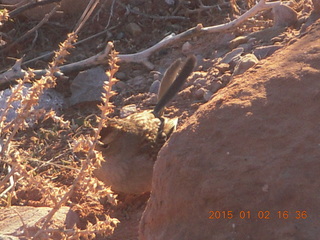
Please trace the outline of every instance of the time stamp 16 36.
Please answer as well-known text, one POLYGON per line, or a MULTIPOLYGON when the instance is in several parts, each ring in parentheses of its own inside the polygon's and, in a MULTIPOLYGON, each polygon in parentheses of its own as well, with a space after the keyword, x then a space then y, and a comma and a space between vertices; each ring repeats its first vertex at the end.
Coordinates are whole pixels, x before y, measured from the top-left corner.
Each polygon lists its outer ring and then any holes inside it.
POLYGON ((263 220, 278 219, 291 219, 304 220, 308 218, 308 212, 303 210, 295 211, 285 211, 287 210, 279 211, 270 211, 266 210, 264 211, 260 210, 262 211, 209 211, 209 215, 208 218, 213 220, 226 219, 240 218, 241 219, 259 219, 263 220))

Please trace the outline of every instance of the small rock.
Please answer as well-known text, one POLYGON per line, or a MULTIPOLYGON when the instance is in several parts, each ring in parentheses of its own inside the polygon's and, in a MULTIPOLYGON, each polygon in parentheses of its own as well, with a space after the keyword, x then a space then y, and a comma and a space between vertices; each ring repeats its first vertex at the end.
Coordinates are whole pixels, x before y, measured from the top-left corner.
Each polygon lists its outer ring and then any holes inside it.
POLYGON ((237 48, 233 50, 225 55, 220 62, 221 63, 225 63, 229 64, 233 61, 235 61, 239 59, 240 59, 241 54, 245 51, 244 50, 243 48, 237 48))
POLYGON ((198 78, 194 81, 194 85, 200 87, 202 87, 206 85, 206 81, 208 81, 204 78, 198 78))
POLYGON ((265 58, 271 55, 277 50, 283 47, 284 46, 278 45, 272 45, 268 46, 264 46, 258 47, 254 50, 253 54, 260 60, 265 58))
POLYGON ((195 91, 194 95, 196 99, 202 99, 205 93, 205 89, 204 88, 200 88, 195 91))
MULTIPOLYGON (((48 207, 42 207, 20 206, 10 206, 12 207, 0 209, 0 217, 1 215, 0 224, 1 228, 0 229, 1 232, 6 238, 3 239, 15 239, 14 237, 21 235, 23 229, 27 231, 31 238, 39 229, 34 225, 49 213, 53 209, 48 207), (23 219, 23 222, 20 220, 23 219)), ((72 228, 75 224, 79 223, 79 216, 68 207, 62 206, 56 213, 53 218, 52 223, 52 228, 65 228, 63 227, 72 228), (68 223, 67 226, 65 226, 66 222, 68 223)), ((24 239, 23 237, 18 239, 24 239)))
POLYGON ((151 72, 153 77, 153 81, 157 81, 156 80, 160 81, 161 80, 160 75, 161 77, 161 73, 157 71, 153 71, 151 72))
POLYGON ((141 35, 142 31, 141 27, 137 24, 133 22, 129 23, 126 27, 126 29, 132 36, 137 37, 140 35, 141 35))
POLYGON ((150 87, 149 90, 150 93, 154 93, 157 94, 160 86, 160 82, 161 81, 157 80, 153 82, 150 87))
POLYGON ((115 77, 118 79, 123 81, 127 79, 127 77, 125 73, 123 72, 118 72, 120 71, 116 72, 115 77))
POLYGON ((222 86, 222 82, 220 81, 213 81, 210 86, 210 89, 212 93, 214 93, 218 91, 222 86))
POLYGON ((237 37, 229 42, 229 45, 230 49, 233 49, 237 47, 241 44, 247 43, 249 39, 247 36, 240 36, 238 37, 237 37))
POLYGON ((103 88, 102 87, 105 81, 108 81, 108 78, 103 68, 101 67, 94 67, 96 68, 89 69, 85 71, 80 72, 72 82, 71 86, 70 87, 72 95, 69 99, 69 105, 73 105, 84 102, 100 101, 101 99, 103 88))
POLYGON ((227 71, 229 70, 230 66, 228 63, 221 63, 215 66, 219 71, 221 74, 222 74, 227 71))
POLYGON ((252 41, 244 44, 241 44, 238 46, 244 49, 244 52, 251 52, 252 48, 253 48, 253 44, 252 41))
POLYGON ((120 111, 120 118, 124 118, 138 111, 137 110, 137 109, 135 104, 130 104, 128 105, 127 105, 123 107, 122 108, 120 111))
POLYGON ((136 86, 141 86, 145 85, 145 84, 147 81, 145 77, 140 75, 138 76, 137 76, 133 78, 128 80, 127 82, 129 85, 136 86))
POLYGON ((212 68, 210 71, 210 75, 214 77, 218 77, 220 73, 220 71, 216 68, 212 68))
POLYGON ((211 99, 213 94, 210 90, 206 90, 204 93, 203 97, 206 102, 207 102, 211 99))
POLYGON ((298 18, 298 15, 296 11, 289 7, 285 5, 278 5, 272 8, 274 9, 272 10, 274 17, 274 27, 285 27, 293 25, 297 22, 298 18))
POLYGON ((183 99, 186 100, 190 101, 188 100, 196 95, 195 94, 194 92, 197 90, 195 90, 195 86, 194 85, 190 85, 192 86, 189 86, 186 88, 182 90, 176 95, 180 96, 178 97, 183 99))
POLYGON ((255 55, 253 54, 248 54, 244 56, 240 59, 240 60, 235 68, 233 75, 238 75, 243 73, 253 66, 259 61, 255 55))
POLYGON ((150 97, 145 100, 145 104, 149 106, 152 106, 156 105, 156 104, 158 100, 157 94, 152 93, 151 92, 150 97))
POLYGON ((126 83, 122 81, 118 81, 114 86, 121 91, 125 89, 126 89, 127 85, 126 83))
POLYGON ((0 233, 0 240, 20 240, 21 238, 13 236, 5 235, 4 235, 0 233))
POLYGON ((192 47, 192 46, 188 41, 186 42, 182 45, 182 52, 185 54, 189 53, 191 51, 192 47))
POLYGON ((290 45, 296 42, 297 40, 298 39, 295 38, 291 39, 288 43, 288 45, 290 45))
POLYGON ((201 71, 194 71, 192 75, 193 80, 194 79, 201 78, 207 75, 207 72, 201 71))
POLYGON ((225 73, 225 74, 221 76, 222 87, 226 86, 230 81, 232 77, 232 75, 229 71, 228 73, 225 73))
POLYGON ((122 31, 118 32, 115 38, 116 40, 120 40, 124 38, 125 35, 124 32, 120 32, 122 31))
POLYGON ((285 38, 286 37, 281 36, 278 36, 274 37, 270 40, 272 44, 273 43, 274 45, 274 43, 278 43, 283 41, 285 38))
MULTIPOLYGON (((34 109, 44 109, 48 111, 53 110, 57 112, 61 110, 64 106, 65 104, 63 95, 59 93, 54 89, 45 89, 41 96, 39 98, 38 105, 34 106, 33 110, 34 109)), ((18 100, 17 101, 13 101, 11 104, 11 108, 7 111, 6 117, 6 121, 11 121, 17 117, 17 111, 20 107, 21 106, 21 102, 22 101, 18 100)), ((12 89, 6 89, 2 91, 0 91, 0 115, 4 109, 5 105, 6 107, 6 102, 11 95, 12 93, 12 89)), ((30 88, 31 88, 32 84, 26 83, 22 88, 22 95, 25 96, 27 95, 30 88)), ((34 119, 28 119, 27 121, 28 123, 32 123, 34 119)))

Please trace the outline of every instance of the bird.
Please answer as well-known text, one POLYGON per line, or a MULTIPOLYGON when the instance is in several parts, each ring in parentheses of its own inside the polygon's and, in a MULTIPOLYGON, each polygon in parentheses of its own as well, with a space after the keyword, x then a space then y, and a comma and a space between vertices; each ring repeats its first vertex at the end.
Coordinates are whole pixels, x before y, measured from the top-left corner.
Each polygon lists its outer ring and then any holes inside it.
POLYGON ((115 192, 127 194, 142 194, 151 191, 153 168, 158 153, 163 145, 168 139, 177 126, 178 118, 168 118, 163 116, 163 110, 168 103, 179 91, 186 80, 193 71, 196 64, 196 57, 193 55, 189 55, 184 62, 180 58, 173 62, 166 71, 163 77, 158 91, 157 102, 153 110, 145 110, 141 112, 134 113, 122 119, 114 118, 108 118, 106 127, 102 128, 100 132, 100 141, 96 148, 97 150, 101 151, 104 160, 93 172, 94 176, 111 188, 115 192))

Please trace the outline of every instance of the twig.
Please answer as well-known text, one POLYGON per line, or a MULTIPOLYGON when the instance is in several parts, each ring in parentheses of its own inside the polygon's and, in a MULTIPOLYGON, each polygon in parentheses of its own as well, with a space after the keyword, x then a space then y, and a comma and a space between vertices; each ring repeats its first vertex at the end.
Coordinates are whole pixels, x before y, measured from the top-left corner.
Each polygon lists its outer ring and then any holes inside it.
POLYGON ((16 3, 12 5, 8 4, 0 4, 0 5, 1 8, 12 9, 10 8, 15 9, 23 5, 23 4, 28 2, 30 0, 21 0, 21 1, 16 3))
MULTIPOLYGON (((80 40, 73 44, 73 46, 76 46, 94 38, 98 37, 106 33, 107 32, 116 28, 120 25, 120 23, 114 26, 104 30, 98 33, 81 40, 80 40)), ((48 57, 54 54, 54 51, 47 53, 32 59, 26 61, 22 63, 23 67, 25 65, 33 62, 43 58, 48 57)))
POLYGON ((83 178, 85 171, 83 170, 87 169, 88 165, 89 164, 85 161, 83 161, 82 167, 77 177, 74 181, 72 186, 71 186, 69 190, 62 198, 47 215, 38 221, 35 225, 36 225, 45 219, 44 223, 42 225, 41 229, 34 235, 33 239, 37 239, 37 238, 42 232, 42 231, 46 229, 52 218, 59 209, 65 204, 72 194, 79 183, 79 180, 83 178))
POLYGON ((12 168, 12 170, 10 165, 8 165, 8 169, 9 173, 7 175, 3 180, 3 181, 0 182, 0 188, 9 178, 9 183, 10 183, 9 187, 3 191, 0 195, 0 199, 1 198, 6 195, 6 193, 12 189, 14 187, 15 183, 13 179, 13 176, 12 176, 15 172, 16 171, 15 168, 12 168))
MULTIPOLYGON (((96 55, 86 59, 78 62, 65 65, 60 67, 60 72, 67 73, 69 73, 73 71, 81 71, 81 70, 90 68, 90 67, 102 64, 106 64, 108 60, 108 56, 112 48, 110 44, 107 44, 106 48, 101 52, 96 55)), ((47 70, 35 70, 34 73, 39 76, 43 75, 46 71, 47 70)), ((1 83, 1 74, 0 76, 0 85, 1 83)))
POLYGON ((49 19, 55 12, 58 7, 58 5, 56 5, 51 11, 50 13, 46 14, 42 20, 34 27, 25 33, 24 35, 17 39, 13 42, 5 47, 4 49, 0 50, 0 54, 1 54, 9 50, 13 47, 18 43, 25 39, 26 38, 34 32, 38 30, 41 26, 49 20, 49 19))
POLYGON ((83 26, 85 23, 89 18, 99 2, 99 0, 91 0, 88 4, 86 8, 83 13, 78 22, 74 28, 73 32, 76 34, 78 34, 80 30, 83 26))
POLYGON ((36 41, 38 38, 38 31, 35 31, 35 36, 32 42, 30 49, 33 49, 34 45, 35 45, 36 41))
POLYGON ((41 160, 32 158, 25 159, 28 161, 32 161, 41 163, 43 164, 38 167, 36 167, 36 168, 32 170, 35 171, 39 168, 46 165, 51 165, 56 167, 61 168, 77 171, 79 171, 79 169, 74 167, 67 166, 60 164, 56 164, 58 163, 50 162, 52 161, 56 159, 57 159, 65 154, 65 153, 61 154, 57 155, 59 156, 55 156, 55 158, 51 158, 50 160, 46 161, 41 160))
POLYGON ((105 27, 106 30, 108 28, 111 21, 112 15, 113 17, 114 8, 115 0, 112 0, 112 3, 110 9, 110 13, 107 24, 105 27))
POLYGON ((45 0, 41 1, 37 1, 29 3, 10 12, 9 14, 11 18, 15 17, 16 15, 20 14, 20 13, 32 8, 42 5, 44 5, 56 2, 61 2, 61 0, 45 0))
MULTIPOLYGON (((0 188, 5 185, 5 184, 16 171, 15 167, 12 168, 12 170, 9 164, 8 167, 9 172, 5 177, 2 181, 1 179, 0 186, 0 188)), ((0 197, 2 197, 6 194, 4 193, 2 193, 1 192, 0 197)))
POLYGON ((20 213, 14 208, 11 209, 17 214, 20 219, 21 222, 23 226, 24 231, 25 230, 27 230, 27 226, 24 221, 20 213))

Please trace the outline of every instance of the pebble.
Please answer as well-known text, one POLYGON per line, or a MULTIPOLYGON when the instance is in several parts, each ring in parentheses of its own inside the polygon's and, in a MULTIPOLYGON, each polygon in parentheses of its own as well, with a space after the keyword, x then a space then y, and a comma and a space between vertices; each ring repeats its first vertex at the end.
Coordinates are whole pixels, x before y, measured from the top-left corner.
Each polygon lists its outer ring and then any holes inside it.
POLYGON ((149 90, 150 93, 154 93, 157 94, 160 86, 160 82, 161 81, 157 80, 153 82, 150 87, 149 90))
POLYGON ((212 81, 211 86, 210 84, 210 89, 212 93, 214 93, 218 91, 222 86, 222 82, 220 81, 212 81))
POLYGON ((254 50, 253 54, 260 60, 265 58, 271 55, 277 50, 283 47, 282 45, 270 45, 268 46, 264 46, 258 47, 254 50))
POLYGON ((116 72, 115 77, 118 79, 123 81, 127 79, 127 77, 125 73, 123 72, 118 72, 120 71, 116 72))
POLYGON ((125 89, 126 89, 127 85, 126 83, 122 81, 118 81, 115 85, 115 87, 121 91, 125 89))
POLYGON ((197 99, 202 99, 205 93, 205 89, 204 88, 200 88, 196 90, 194 94, 194 97, 197 99))
MULTIPOLYGON (((34 109, 44 109, 48 111, 53 110, 57 112, 61 110, 65 105, 65 103, 63 95, 59 93, 54 89, 45 89, 43 93, 41 94, 39 98, 38 105, 34 105, 34 109)), ((6 115, 6 121, 10 121, 14 120, 17 116, 17 112, 21 106, 21 102, 20 100, 16 100, 11 103, 11 107, 8 111, 6 115)), ((11 95, 12 94, 12 90, 13 89, 9 88, 2 91, 0 91, 0 116, 5 107, 6 106, 6 102, 11 95)), ((22 96, 26 96, 28 92, 32 85, 28 83, 23 85, 22 96)), ((32 124, 32 122, 36 119, 29 119, 27 120, 28 124, 32 124)))
POLYGON ((228 63, 221 63, 215 66, 219 71, 219 72, 223 74, 225 72, 229 70, 230 66, 228 63))
POLYGON ((128 105, 127 105, 123 107, 122 108, 120 111, 120 118, 124 118, 138 111, 137 110, 137 109, 135 104, 130 104, 128 105))
POLYGON ((212 98, 213 94, 210 90, 205 90, 205 92, 203 96, 204 100, 207 102, 212 98))
POLYGON ((247 43, 249 39, 248 36, 240 36, 238 37, 237 37, 229 42, 229 45, 230 49, 233 49, 237 47, 241 44, 247 43))
POLYGON ((206 81, 208 81, 204 78, 198 78, 194 81, 194 85, 200 87, 202 87, 206 85, 206 81))
POLYGON ((192 46, 188 41, 186 42, 182 45, 182 52, 185 54, 189 53, 192 49, 192 46))
POLYGON ((253 66, 257 63, 260 62, 254 54, 248 54, 244 56, 243 56, 238 63, 235 68, 234 71, 233 75, 238 75, 243 73, 253 66))
POLYGON ((274 17, 274 27, 287 27, 295 24, 298 20, 298 16, 297 12, 288 6, 284 5, 276 5, 272 10, 274 17))
POLYGON ((148 97, 145 101, 146 105, 152 106, 156 105, 156 104, 158 100, 157 94, 151 93, 149 99, 148 97))
POLYGON ((232 77, 232 75, 229 71, 228 73, 225 73, 225 74, 221 76, 221 80, 222 84, 223 87, 227 85, 230 81, 232 77))
POLYGON ((230 64, 230 63, 238 60, 238 58, 239 60, 241 55, 244 51, 244 49, 242 48, 237 48, 233 50, 225 55, 220 62, 221 63, 225 63, 230 64))
POLYGON ((132 36, 137 37, 140 35, 141 35, 142 31, 141 27, 137 24, 133 22, 129 23, 126 27, 126 29, 132 36))
POLYGON ((70 105, 75 105, 84 102, 101 101, 101 95, 103 90, 102 86, 108 79, 103 68, 99 66, 94 68, 93 68, 80 72, 74 79, 71 84, 70 89, 72 94, 68 101, 70 105))

